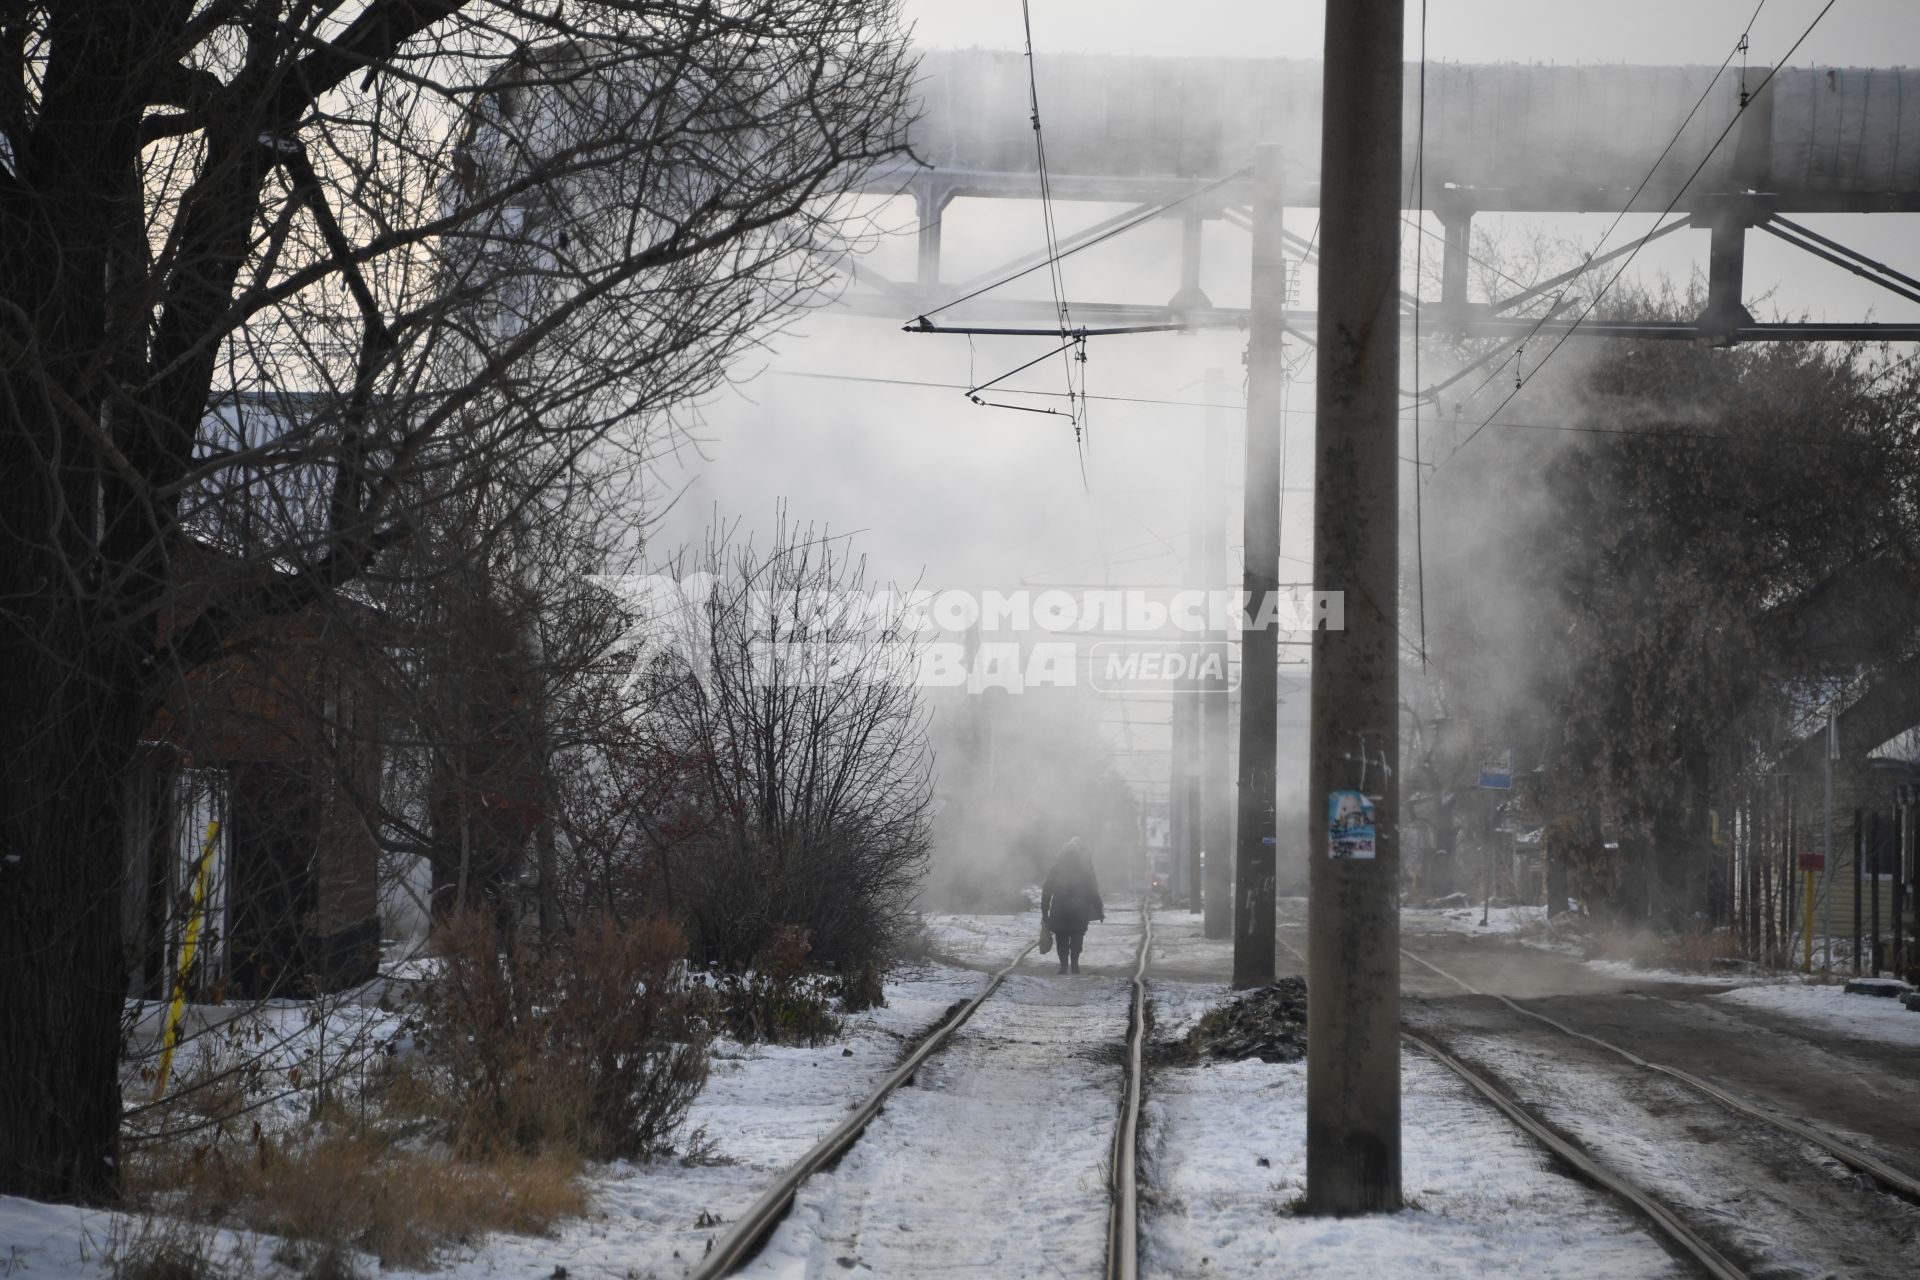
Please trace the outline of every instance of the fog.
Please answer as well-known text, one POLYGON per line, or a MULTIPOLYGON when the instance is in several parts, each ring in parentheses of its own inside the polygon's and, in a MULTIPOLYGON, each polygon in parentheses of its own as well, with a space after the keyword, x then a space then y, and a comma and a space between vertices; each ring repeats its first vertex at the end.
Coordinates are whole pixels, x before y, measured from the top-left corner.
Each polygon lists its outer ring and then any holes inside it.
MULTIPOLYGON (((1208 586, 1237 586, 1240 577, 1238 500, 1244 334, 1233 330, 1094 338, 1087 347, 1088 426, 1082 448, 1066 418, 970 405, 961 389, 1026 362, 1052 345, 1045 339, 904 334, 908 316, 865 318, 827 307, 804 315, 742 371, 742 385, 703 407, 703 444, 683 452, 663 480, 675 503, 654 511, 656 548, 696 540, 717 510, 753 529, 771 524, 777 506, 855 540, 881 576, 935 588, 1009 589, 1063 584, 1165 586, 1191 582, 1192 491, 1201 479, 1201 441, 1210 411, 1226 423, 1227 488, 1205 506, 1225 532, 1226 571, 1208 586), (1228 409, 1206 408, 1208 371, 1222 371, 1228 409)), ((1036 872, 1041 851, 1068 833, 1059 812, 1090 813, 1106 801, 1083 757, 1098 754, 1149 812, 1166 801, 1165 708, 1128 720, 1086 698, 1028 689, 1001 717, 1030 766, 1088 779, 1050 813, 978 812, 977 699, 947 696, 934 707, 944 814, 931 885, 985 895, 1036 872)), ((1754 9, 1750 0, 1683 5, 1625 0, 1606 9, 1487 1, 1429 5, 1424 38, 1430 62, 1717 66, 1754 9)), ((1037 0, 1031 7, 1036 52, 1316 59, 1322 34, 1318 3, 1190 3, 1177 10, 1143 0, 1037 0)), ((1912 320, 1920 308, 1758 234, 1749 237, 1745 288, 1762 318, 1912 320)), ((1164 304, 1179 287, 1180 223, 1162 218, 1063 262, 1063 289, 1070 300, 1164 304)), ((1576 262, 1606 234, 1609 248, 1652 229, 1654 209, 1626 216, 1484 214, 1475 221, 1476 250, 1500 261, 1539 250, 1534 279, 1576 262)), ((1794 66, 1920 64, 1920 6, 1852 0, 1835 11, 1793 57, 1794 66)), ((1043 245, 1040 204, 1030 200, 957 200, 943 215, 942 281, 964 281, 1043 245)), ((1308 579, 1311 565, 1312 365, 1310 349, 1296 340, 1285 427, 1281 581, 1308 579)), ((904 7, 924 49, 1019 48, 1021 4, 913 0, 904 7)), ((1200 286, 1216 306, 1247 305, 1248 240, 1237 227, 1206 222, 1200 286)), ((1903 215, 1807 217, 1807 223, 1885 261, 1906 262, 1920 219, 1903 215)), ((915 220, 911 200, 868 201, 876 232, 866 263, 895 280, 914 278, 915 220)), ((1706 267, 1706 232, 1682 231, 1637 254, 1622 283, 1685 285, 1706 267)), ((1283 670, 1280 753, 1282 806, 1304 788, 1305 666, 1283 670)), ((1753 22, 1751 62, 1764 67, 1802 31, 1820 6, 1812 0, 1775 0, 1753 22)), ((1405 235, 1405 288, 1437 294, 1438 220, 1405 235)), ((1062 237, 1121 212, 1123 205, 1057 201, 1062 237)), ((1465 434, 1445 417, 1422 431, 1423 457, 1444 456, 1465 434)), ((1063 378, 1056 360, 1024 372, 1011 386, 1057 392, 1063 378)), ((996 292, 996 298, 1048 299, 1047 276, 1039 271, 996 292)), ((1446 524, 1437 555, 1471 555, 1473 530, 1446 524)), ((1421 6, 1409 4, 1407 57, 1419 59, 1421 6)), ((1310 235, 1317 209, 1288 209, 1288 229, 1310 235)), ((1445 357, 1429 349, 1419 375, 1428 384, 1446 372, 1445 357)), ((1299 272, 1300 305, 1310 309, 1318 280, 1311 266, 1299 272)), ((1009 95, 1002 109, 1023 121, 1025 96, 1009 95)), ((1401 385, 1415 382, 1409 344, 1401 385)), ((1038 84, 1043 121, 1049 86, 1038 84)))

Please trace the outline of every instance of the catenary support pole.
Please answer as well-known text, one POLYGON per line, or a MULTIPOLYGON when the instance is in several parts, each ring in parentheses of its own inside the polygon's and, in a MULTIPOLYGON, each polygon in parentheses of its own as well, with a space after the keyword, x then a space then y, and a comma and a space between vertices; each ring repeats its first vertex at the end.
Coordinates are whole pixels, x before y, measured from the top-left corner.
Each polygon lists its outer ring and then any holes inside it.
MULTIPOLYGON (((1231 882, 1233 845, 1227 644, 1225 632, 1208 631, 1200 648, 1203 667, 1199 691, 1201 734, 1199 781, 1202 843, 1206 854, 1203 932, 1207 938, 1224 938, 1232 931, 1233 897, 1231 882)), ((1204 399, 1208 406, 1203 439, 1204 504, 1202 529, 1203 585, 1210 597, 1227 586, 1226 533, 1223 501, 1226 483, 1226 376, 1222 369, 1210 368, 1204 377, 1204 399)))
POLYGON ((1886 838, 1885 825, 1876 811, 1871 819, 1868 855, 1870 929, 1867 976, 1878 978, 1881 968, 1881 910, 1880 877, 1886 838))
POLYGON ((1174 904, 1186 902, 1190 893, 1187 797, 1186 776, 1189 719, 1195 710, 1183 688, 1176 687, 1171 691, 1168 785, 1168 811, 1169 897, 1174 904))
POLYGON ((1233 985, 1243 989, 1272 983, 1275 975, 1276 777, 1279 530, 1279 479, 1284 377, 1285 293, 1282 156, 1279 147, 1264 145, 1256 149, 1243 511, 1243 592, 1246 611, 1242 632, 1240 750, 1237 777, 1233 985))
POLYGON ((1854 885, 1853 900, 1853 923, 1851 944, 1853 973, 1859 976, 1863 971, 1861 944, 1862 940, 1862 853, 1863 849, 1862 810, 1855 808, 1853 818, 1853 833, 1852 868, 1854 885))
POLYGON ((1313 577, 1315 591, 1342 593, 1343 630, 1316 626, 1313 633, 1309 805, 1307 1209, 1316 1215, 1392 1211, 1402 1207, 1399 1060, 1397 754, 1398 724, 1398 405, 1403 3, 1399 0, 1328 0, 1325 31, 1313 577))
POLYGON ((1823 866, 1822 879, 1825 901, 1823 912, 1823 981, 1831 977, 1832 927, 1832 887, 1834 872, 1832 845, 1833 813, 1833 762, 1837 755, 1837 741, 1836 720, 1831 706, 1828 707, 1826 745, 1823 779, 1823 819, 1822 842, 1823 866))
MULTIPOLYGON (((1182 743, 1182 806, 1186 816, 1185 879, 1187 909, 1191 913, 1200 913, 1209 888, 1205 882, 1204 861, 1206 825, 1202 788, 1203 752, 1203 728, 1201 719, 1200 682, 1190 674, 1178 679, 1173 696, 1180 703, 1182 743)), ((1188 576, 1189 588, 1203 587, 1207 578, 1203 543, 1206 514, 1205 469, 1202 463, 1191 491, 1188 576)))

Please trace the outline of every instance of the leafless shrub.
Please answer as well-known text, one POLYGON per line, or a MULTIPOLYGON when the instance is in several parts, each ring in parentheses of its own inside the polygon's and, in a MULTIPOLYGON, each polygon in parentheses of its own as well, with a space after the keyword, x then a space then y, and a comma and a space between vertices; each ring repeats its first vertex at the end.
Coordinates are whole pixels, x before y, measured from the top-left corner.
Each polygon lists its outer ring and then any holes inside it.
POLYGON ((723 971, 712 977, 705 989, 707 1015, 717 1030, 741 1042, 804 1043, 812 1046, 838 1033, 840 1025, 830 1006, 837 984, 829 978, 807 971, 810 946, 805 930, 783 925, 771 931, 768 942, 745 973, 723 971))
POLYGON ((660 614, 655 645, 640 653, 629 732, 598 770, 582 773, 599 791, 578 809, 602 818, 570 828, 577 899, 661 906, 686 924, 698 958, 741 972, 788 926, 804 931, 813 965, 842 973, 884 961, 913 925, 912 899, 925 867, 930 838, 931 768, 924 707, 915 680, 918 653, 904 596, 877 590, 843 541, 783 523, 768 548, 735 543, 718 528, 699 557, 671 566, 688 593, 660 614))
POLYGON ((886 1001, 883 977, 877 966, 869 963, 843 975, 838 983, 838 995, 843 1011, 858 1012, 886 1006, 886 1001))
POLYGON ((696 1024, 684 963, 685 938, 676 925, 655 916, 623 927, 605 916, 585 920, 571 936, 543 943, 519 930, 508 931, 504 947, 491 918, 463 910, 450 917, 437 938, 446 969, 425 1005, 426 1050, 443 1076, 445 1106, 461 1151, 561 1149, 594 1157, 647 1156, 663 1150, 706 1080, 705 1044, 696 1024))

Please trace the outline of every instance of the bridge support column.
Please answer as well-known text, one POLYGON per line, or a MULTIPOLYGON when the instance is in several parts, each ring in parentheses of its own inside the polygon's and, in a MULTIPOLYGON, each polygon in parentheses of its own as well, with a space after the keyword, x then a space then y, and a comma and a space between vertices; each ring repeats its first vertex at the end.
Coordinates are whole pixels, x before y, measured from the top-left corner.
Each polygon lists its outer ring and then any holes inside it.
POLYGON ((1734 331, 1755 322, 1742 301, 1744 270, 1744 248, 1747 229, 1755 220, 1744 201, 1726 200, 1713 203, 1695 215, 1694 224, 1707 226, 1710 232, 1708 304, 1696 322, 1703 337, 1711 338, 1717 345, 1732 345, 1734 331))
POLYGON ((1469 208, 1462 207, 1434 210, 1442 223, 1444 238, 1441 280, 1441 325, 1456 336, 1464 332, 1465 314, 1468 292, 1468 269, 1473 211, 1469 208))
POLYGON ((913 190, 918 224, 918 249, 917 282, 924 286, 937 285, 939 281, 941 246, 941 222, 944 211, 954 196, 950 187, 916 184, 913 190))
POLYGON ((1179 289, 1169 303, 1169 309, 1179 319, 1191 313, 1211 308, 1211 301, 1199 285, 1204 225, 1202 214, 1197 210, 1189 210, 1182 218, 1181 281, 1179 289))

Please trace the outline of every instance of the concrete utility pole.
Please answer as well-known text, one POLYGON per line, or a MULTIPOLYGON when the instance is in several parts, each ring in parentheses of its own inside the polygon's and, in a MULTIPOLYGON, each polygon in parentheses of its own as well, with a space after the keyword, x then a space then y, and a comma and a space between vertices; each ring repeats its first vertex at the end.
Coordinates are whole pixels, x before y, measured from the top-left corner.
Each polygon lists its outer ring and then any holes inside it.
POLYGON ((1822 879, 1825 901, 1823 923, 1823 982, 1831 977, 1832 930, 1831 926, 1833 861, 1832 848, 1833 808, 1833 763, 1837 755, 1837 735, 1835 714, 1830 703, 1827 716, 1826 750, 1824 754, 1823 784, 1822 879))
MULTIPOLYGON (((1186 824, 1183 873, 1187 908, 1190 913, 1201 913, 1208 888, 1203 880, 1202 853, 1206 849, 1207 825, 1203 787, 1203 730, 1199 680, 1183 677, 1172 691, 1181 732, 1183 772, 1180 781, 1186 824)), ((1206 472, 1203 464, 1189 493, 1190 524, 1187 581, 1190 588, 1204 588, 1208 578, 1204 544, 1207 517, 1206 472)))
POLYGON ((1189 816, 1187 812, 1188 722, 1193 711, 1192 700, 1178 687, 1171 692, 1171 720, 1169 754, 1168 830, 1169 876, 1168 889, 1171 901, 1180 903, 1189 894, 1188 838, 1189 816))
POLYGON ((1282 156, 1278 146, 1261 145, 1255 155, 1247 415, 1245 437, 1243 589, 1248 613, 1242 633, 1240 748, 1238 775, 1233 985, 1240 989, 1270 984, 1275 976, 1276 813, 1278 620, 1276 614, 1280 546, 1279 493, 1285 292, 1282 156))
POLYGON ((1398 717, 1398 406, 1403 0, 1328 0, 1325 33, 1313 579, 1316 591, 1343 592, 1344 629, 1313 631, 1309 803, 1307 1209, 1317 1215, 1393 1211, 1402 1207, 1399 1061, 1397 755, 1398 717))
MULTIPOLYGON (((1208 631, 1202 653, 1206 659, 1220 663, 1217 672, 1209 669, 1198 690, 1201 731, 1199 794, 1202 845, 1206 853, 1203 932, 1207 938, 1226 938, 1232 930, 1232 801, 1229 794, 1229 700, 1225 633, 1208 631)), ((1224 371, 1213 367, 1207 371, 1203 383, 1207 405, 1204 433, 1204 493, 1202 534, 1203 584, 1208 593, 1220 590, 1227 584, 1225 524, 1222 497, 1225 491, 1226 431, 1223 406, 1227 392, 1224 371)))

